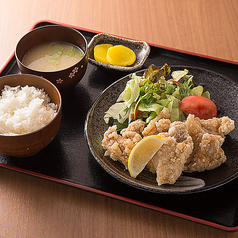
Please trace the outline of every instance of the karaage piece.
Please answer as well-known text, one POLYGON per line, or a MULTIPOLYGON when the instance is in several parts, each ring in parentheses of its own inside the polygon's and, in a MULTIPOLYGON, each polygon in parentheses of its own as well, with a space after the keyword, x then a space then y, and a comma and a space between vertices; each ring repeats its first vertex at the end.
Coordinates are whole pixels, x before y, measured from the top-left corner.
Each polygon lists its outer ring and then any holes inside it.
POLYGON ((150 121, 150 122, 143 131, 142 134, 144 137, 147 136, 151 135, 155 135, 162 132, 167 132, 170 126, 171 122, 169 119, 170 116, 169 111, 167 108, 164 108, 159 114, 157 117, 150 121), (161 120, 162 119, 164 120, 161 120))
POLYGON ((232 120, 228 117, 224 116, 225 117, 218 118, 214 118, 206 120, 200 119, 196 117, 195 119, 197 123, 199 123, 203 129, 207 130, 208 133, 217 135, 224 136, 226 135, 234 129, 235 125, 234 126, 234 121, 232 120))
POLYGON ((194 144, 194 148, 193 152, 188 159, 185 166, 185 172, 201 171, 213 169, 219 166, 226 161, 226 157, 221 147, 224 141, 224 135, 228 133, 234 129, 234 121, 226 117, 220 118, 215 118, 206 120, 202 120, 197 118, 193 115, 188 115, 186 122, 188 128, 188 132, 191 136, 194 144))
POLYGON ((189 135, 192 137, 194 145, 194 149, 195 151, 198 147, 201 141, 203 134, 207 133, 208 132, 204 130, 198 122, 199 121, 195 120, 195 116, 191 114, 189 116, 188 114, 187 120, 184 122, 186 123, 189 135))
POLYGON ((145 122, 144 122, 140 120, 137 120, 129 124, 129 126, 121 131, 121 134, 124 140, 124 151, 126 155, 127 153, 127 160, 131 151, 137 142, 138 143, 142 138, 142 132, 145 126, 145 122))
POLYGON ((111 156, 109 157, 115 161, 117 161, 118 160, 124 164, 125 164, 127 160, 127 156, 124 152, 125 148, 124 144, 124 140, 121 135, 120 136, 117 132, 117 126, 111 126, 113 127, 109 127, 108 130, 104 133, 104 137, 102 141, 102 145, 105 150, 106 150, 104 154, 106 156, 111 156))
POLYGON ((224 138, 218 135, 214 135, 206 133, 202 137, 201 141, 192 159, 189 163, 185 165, 185 169, 183 169, 187 172, 192 172, 196 171, 201 172, 205 170, 211 170, 216 168, 226 161, 226 157, 222 148, 221 147, 224 141, 224 138))
POLYGON ((149 171, 157 174, 157 181, 158 185, 167 184, 174 184, 183 172, 189 172, 209 170, 216 168, 226 161, 226 157, 222 148, 221 147, 225 139, 225 136, 234 129, 234 121, 226 117, 218 118, 214 118, 206 120, 200 119, 192 115, 188 115, 186 121, 182 122, 177 121, 172 123, 169 119, 169 110, 165 107, 155 119, 153 119, 145 128, 145 121, 137 120, 129 124, 127 128, 122 130, 120 135, 118 134, 116 125, 109 128, 105 133, 102 142, 102 146, 106 151, 104 156, 110 156, 113 160, 122 162, 127 169, 129 156, 134 146, 145 136, 158 134, 169 138, 161 147, 146 166, 149 171))
POLYGON ((152 173, 156 172, 157 176, 157 181, 158 185, 167 184, 174 184, 179 177, 182 173, 184 169, 184 165, 189 157, 193 150, 193 142, 191 137, 188 133, 186 124, 181 122, 173 122, 170 127, 168 133, 160 133, 159 135, 168 137, 168 139, 153 157, 149 163, 148 163, 147 167, 152 173))
POLYGON ((143 131, 145 124, 144 122, 140 120, 135 120, 137 121, 132 122, 127 128, 121 131, 121 135, 117 133, 117 127, 115 126, 109 127, 107 131, 104 133, 104 137, 102 141, 102 145, 103 147, 106 151, 104 155, 106 156, 110 156, 114 161, 119 161, 124 164, 127 169, 127 164, 130 152, 135 145, 137 143, 142 139, 141 132, 143 131))

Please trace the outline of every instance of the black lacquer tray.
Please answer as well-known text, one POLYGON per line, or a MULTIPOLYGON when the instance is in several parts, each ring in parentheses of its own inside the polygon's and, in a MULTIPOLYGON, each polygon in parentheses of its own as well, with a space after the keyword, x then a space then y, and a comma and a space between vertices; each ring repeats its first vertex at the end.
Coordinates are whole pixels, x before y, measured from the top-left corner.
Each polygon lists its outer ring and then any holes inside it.
MULTIPOLYGON (((88 112, 95 100, 102 92, 106 88, 118 79, 129 73, 107 71, 97 67, 89 63, 85 76, 79 83, 71 94, 63 96, 63 112, 62 123, 58 134, 51 144, 36 155, 28 158, 15 158, 0 154, 0 166, 6 168, 64 184, 86 190, 148 208, 217 228, 228 231, 238 231, 238 178, 222 186, 203 192, 192 194, 173 195, 169 194, 160 194, 146 191, 135 188, 121 182, 111 176, 99 165, 90 152, 85 138, 84 131, 85 120, 88 112)), ((149 57, 142 68, 147 68, 151 63, 161 67, 165 62, 172 66, 181 65, 198 67, 214 71, 223 75, 238 83, 238 66, 236 62, 225 62, 221 60, 208 58, 185 52, 180 52, 170 49, 151 45, 151 51, 149 57)), ((0 76, 19 73, 19 71, 14 54, 13 54, 0 71, 0 76)), ((97 33, 80 28, 75 27, 85 36, 88 42, 97 33)), ((33 28, 45 25, 62 23, 43 21, 35 24, 33 28)), ((234 148, 234 153, 238 153, 237 148, 234 148)))

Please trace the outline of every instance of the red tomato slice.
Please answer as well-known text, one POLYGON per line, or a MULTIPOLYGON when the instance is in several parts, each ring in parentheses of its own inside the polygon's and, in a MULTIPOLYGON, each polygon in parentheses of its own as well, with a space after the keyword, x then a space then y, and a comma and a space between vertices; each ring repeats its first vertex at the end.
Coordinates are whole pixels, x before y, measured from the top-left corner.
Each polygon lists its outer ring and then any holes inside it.
POLYGON ((179 109, 185 113, 186 115, 191 114, 192 114, 201 119, 209 119, 217 116, 217 108, 214 102, 211 100, 207 98, 200 96, 188 96, 184 98, 183 98, 180 104, 179 109))

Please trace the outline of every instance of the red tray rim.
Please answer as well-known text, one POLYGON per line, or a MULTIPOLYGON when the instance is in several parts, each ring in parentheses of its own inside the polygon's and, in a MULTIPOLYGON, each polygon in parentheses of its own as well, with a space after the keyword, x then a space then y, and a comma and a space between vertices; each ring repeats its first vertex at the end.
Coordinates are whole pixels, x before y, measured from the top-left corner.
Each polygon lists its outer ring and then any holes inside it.
MULTIPOLYGON (((92 188, 72 182, 65 180, 45 175, 31 171, 20 168, 13 166, 0 163, 0 167, 29 175, 55 182, 77 188, 87 191, 102 195, 132 204, 136 205, 174 216, 188 220, 205 225, 216 228, 226 231, 238 231, 238 226, 230 227, 222 225, 202 219, 187 215, 177 212, 159 207, 155 206, 145 203, 132 199, 110 193, 93 188, 92 188)), ((181 50, 176 49, 148 43, 149 45, 160 48, 170 50, 176 52, 197 56, 208 59, 210 59, 227 63, 238 65, 238 62, 227 60, 195 53, 187 51, 181 50)), ((63 25, 69 27, 75 28, 79 30, 86 31, 97 34, 101 32, 80 27, 51 20, 41 20, 36 22, 35 22, 29 31, 35 28, 38 24, 47 23, 63 25)), ((15 54, 15 50, 3 65, 0 70, 0 74, 9 63, 15 54)))

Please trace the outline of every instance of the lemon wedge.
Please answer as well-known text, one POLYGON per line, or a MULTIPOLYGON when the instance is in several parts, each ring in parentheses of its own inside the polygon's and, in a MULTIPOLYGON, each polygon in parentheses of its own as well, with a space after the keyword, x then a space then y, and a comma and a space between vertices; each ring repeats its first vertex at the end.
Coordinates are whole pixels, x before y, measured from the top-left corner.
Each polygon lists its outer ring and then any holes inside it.
POLYGON ((136 178, 139 174, 145 167, 154 155, 160 148, 163 144, 163 143, 167 141, 168 138, 157 135, 152 135, 144 138, 137 143, 133 148, 130 154, 128 161, 128 170, 130 174, 131 177, 136 178))
POLYGON ((94 48, 94 56, 95 60, 100 62, 108 64, 109 63, 107 59, 107 52, 110 47, 113 47, 113 45, 109 44, 98 44, 100 45, 96 45, 94 48))

